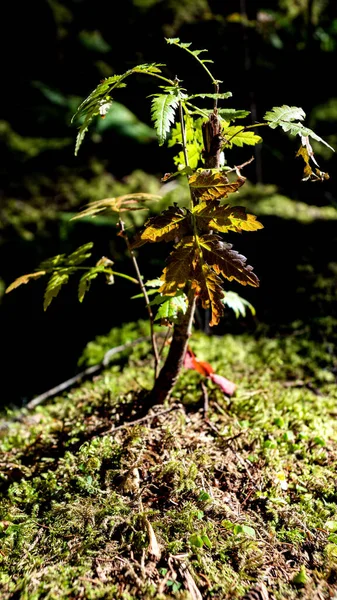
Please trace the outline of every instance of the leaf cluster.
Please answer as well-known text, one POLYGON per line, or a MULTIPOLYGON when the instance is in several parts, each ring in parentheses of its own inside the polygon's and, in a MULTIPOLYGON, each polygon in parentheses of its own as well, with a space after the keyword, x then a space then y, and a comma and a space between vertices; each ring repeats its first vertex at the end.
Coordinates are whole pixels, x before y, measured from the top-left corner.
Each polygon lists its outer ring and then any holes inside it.
POLYGON ((224 296, 221 277, 230 281, 234 280, 243 285, 259 286, 259 281, 251 266, 246 264, 246 258, 233 249, 232 245, 223 241, 215 231, 223 233, 230 232, 255 231, 262 228, 256 217, 246 212, 245 208, 238 206, 222 205, 220 201, 237 191, 243 184, 246 178, 239 176, 231 183, 223 172, 208 170, 199 170, 189 177, 190 190, 193 201, 191 209, 180 208, 176 205, 170 207, 160 215, 150 218, 146 223, 143 230, 136 235, 132 247, 137 248, 148 242, 175 241, 174 249, 169 257, 161 278, 162 283, 159 291, 163 298, 176 297, 189 284, 199 298, 203 307, 212 309, 211 326, 216 325, 223 313, 223 300, 224 296))
POLYGON ((77 272, 80 269, 85 271, 79 280, 78 293, 79 302, 82 302, 86 293, 89 289, 92 281, 102 272, 105 276, 108 284, 114 283, 114 274, 116 274, 111 268, 113 262, 109 259, 103 256, 93 267, 84 267, 80 266, 92 255, 90 254, 94 243, 90 242, 81 246, 75 251, 67 256, 64 254, 57 255, 46 260, 41 263, 36 271, 19 277, 7 288, 6 293, 8 293, 22 285, 46 275, 50 275, 44 294, 44 311, 48 308, 54 298, 56 298, 62 288, 69 280, 70 276, 77 272))

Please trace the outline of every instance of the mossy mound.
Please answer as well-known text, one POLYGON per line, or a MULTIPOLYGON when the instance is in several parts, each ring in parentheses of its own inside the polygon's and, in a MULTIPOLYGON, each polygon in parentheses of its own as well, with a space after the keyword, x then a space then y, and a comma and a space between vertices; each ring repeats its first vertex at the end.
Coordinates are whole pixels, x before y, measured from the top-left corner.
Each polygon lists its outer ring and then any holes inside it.
POLYGON ((335 363, 329 344, 313 342, 298 329, 288 336, 256 339, 250 336, 211 338, 196 334, 191 345, 198 358, 209 361, 217 372, 238 383, 236 395, 229 400, 210 381, 206 382, 209 408, 205 414, 205 388, 198 372, 184 371, 169 405, 154 407, 146 417, 137 422, 137 397, 141 388, 151 388, 152 368, 149 343, 144 342, 132 350, 126 366, 115 364, 93 380, 32 411, 14 411, 2 419, 1 462, 1 598, 30 600, 95 599, 238 599, 259 583, 266 598, 279 600, 331 598, 337 591, 337 500, 336 483, 337 441, 335 363))

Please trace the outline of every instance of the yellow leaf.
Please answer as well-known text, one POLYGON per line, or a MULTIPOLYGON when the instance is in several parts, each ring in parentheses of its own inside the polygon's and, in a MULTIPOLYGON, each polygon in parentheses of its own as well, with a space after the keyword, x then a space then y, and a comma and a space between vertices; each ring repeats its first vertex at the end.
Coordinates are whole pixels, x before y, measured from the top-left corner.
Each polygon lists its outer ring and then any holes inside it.
POLYGON ((195 271, 195 277, 192 281, 192 288, 195 290, 196 294, 200 299, 204 308, 208 308, 211 307, 212 315, 209 325, 214 326, 218 324, 220 319, 224 312, 223 305, 221 301, 224 296, 224 292, 221 286, 221 280, 211 269, 205 262, 202 266, 200 262, 195 271))
POLYGON ((36 279, 46 274, 46 271, 39 271, 32 273, 23 275, 18 278, 13 282, 10 284, 6 290, 6 294, 10 292, 18 287, 23 284, 27 284, 31 279, 36 279))
POLYGON ((232 207, 229 205, 220 206, 219 202, 215 200, 216 201, 206 201, 201 203, 194 207, 193 213, 196 215, 199 229, 215 229, 221 232, 225 233, 229 231, 241 232, 242 231, 255 231, 264 227, 263 226, 254 215, 246 213, 246 209, 240 206, 232 207))
POLYGON ((197 259, 196 255, 197 249, 195 238, 190 236, 183 239, 169 256, 167 263, 167 267, 164 268, 161 278, 163 283, 158 292, 167 296, 174 296, 178 289, 184 288, 187 282, 191 277, 197 259))
POLYGON ((135 240, 132 244, 132 248, 140 247, 147 242, 152 242, 171 241, 182 237, 187 231, 188 224, 186 219, 187 213, 185 210, 176 206, 171 206, 160 214, 151 218, 145 223, 145 227, 143 231, 135 236, 135 240))
POLYGON ((189 184, 194 197, 202 201, 219 199, 228 197, 229 194, 235 192, 243 185, 246 179, 240 175, 237 180, 230 183, 225 174, 218 172, 214 172, 210 170, 205 170, 203 171, 194 173, 189 180, 189 184))

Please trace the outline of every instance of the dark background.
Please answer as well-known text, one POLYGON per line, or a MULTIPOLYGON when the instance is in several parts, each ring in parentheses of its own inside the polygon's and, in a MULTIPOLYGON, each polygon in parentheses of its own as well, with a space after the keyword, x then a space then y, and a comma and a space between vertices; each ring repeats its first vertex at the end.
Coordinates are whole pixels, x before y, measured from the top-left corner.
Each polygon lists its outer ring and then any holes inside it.
MULTIPOLYGON (((284 104, 302 106, 308 116, 307 125, 337 148, 337 94, 334 88, 337 39, 337 4, 332 1, 311 0, 270 2, 198 0, 127 0, 115 3, 87 0, 36 0, 32 3, 12 2, 2 8, 2 79, 0 133, 0 265, 1 405, 23 403, 75 373, 78 358, 87 341, 123 322, 147 316, 141 305, 127 299, 135 290, 125 282, 108 288, 98 281, 81 306, 76 299, 76 282, 67 286, 45 314, 42 310, 43 282, 35 282, 5 297, 4 290, 15 277, 34 270, 42 259, 61 252, 70 252, 89 240, 95 241, 95 257, 112 255, 119 269, 131 273, 122 242, 108 223, 69 222, 70 215, 86 202, 100 199, 131 184, 132 191, 145 191, 150 178, 138 174, 131 183, 127 177, 137 169, 159 178, 171 168, 172 150, 159 148, 150 129, 150 94, 157 90, 152 78, 133 77, 125 90, 119 90, 116 100, 133 111, 135 122, 128 125, 124 117, 114 123, 93 125, 77 158, 73 154, 76 129, 69 120, 80 101, 106 76, 122 72, 138 63, 158 61, 169 65, 164 70, 169 77, 178 76, 194 92, 211 91, 206 75, 188 55, 165 43, 165 35, 192 42, 194 48, 207 48, 214 62, 213 73, 223 82, 222 91, 232 91, 233 97, 225 106, 252 110, 253 120, 261 121, 266 110, 284 104)), ((215 333, 268 330, 271 335, 285 335, 295 321, 312 325, 309 335, 322 336, 322 327, 316 319, 336 315, 335 303, 330 301, 336 281, 336 221, 318 218, 305 225, 297 220, 269 215, 263 218, 264 231, 235 239, 236 247, 247 256, 262 280, 260 290, 240 290, 238 286, 230 286, 256 305, 259 318, 236 321, 230 314, 215 333)), ((336 157, 323 146, 313 145, 321 168, 332 176, 328 182, 312 184, 301 182, 303 164, 295 156, 299 144, 284 133, 263 130, 264 144, 255 152, 255 162, 244 172, 253 184, 272 184, 292 201, 318 206, 337 206, 336 157)), ((146 277, 158 277, 168 250, 163 246, 142 248, 140 263, 146 277)), ((251 148, 233 152, 228 162, 242 162, 252 155, 251 148)))

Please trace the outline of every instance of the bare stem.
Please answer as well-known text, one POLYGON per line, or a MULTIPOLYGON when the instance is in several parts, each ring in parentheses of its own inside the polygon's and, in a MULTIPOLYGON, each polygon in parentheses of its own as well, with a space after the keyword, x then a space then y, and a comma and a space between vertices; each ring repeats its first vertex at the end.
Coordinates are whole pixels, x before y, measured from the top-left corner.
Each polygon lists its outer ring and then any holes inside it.
POLYGON ((182 137, 183 150, 185 162, 185 166, 188 167, 189 165, 187 150, 186 133, 184 120, 183 115, 182 101, 179 101, 179 114, 181 127, 182 137))
POLYGON ((143 282, 136 257, 134 252, 131 247, 129 240, 125 232, 125 227, 124 223, 120 217, 119 221, 120 229, 133 263, 139 285, 145 300, 146 307, 148 312, 150 324, 150 329, 151 341, 153 350, 155 367, 154 370, 154 378, 156 382, 158 376, 160 359, 156 340, 154 330, 154 320, 152 310, 147 292, 143 282))

